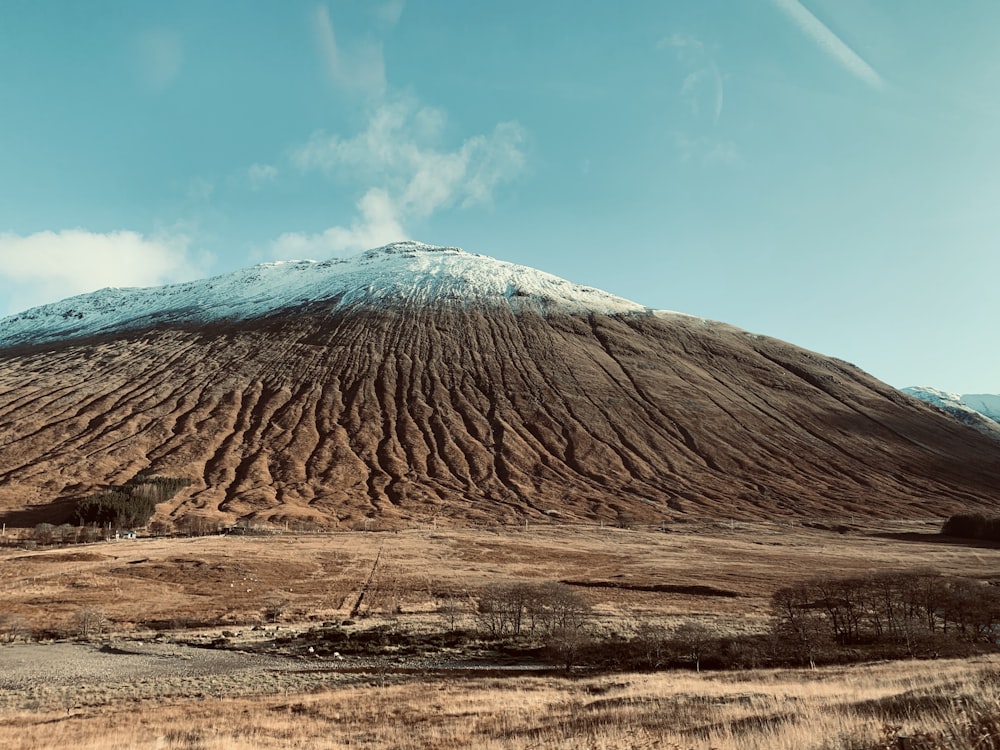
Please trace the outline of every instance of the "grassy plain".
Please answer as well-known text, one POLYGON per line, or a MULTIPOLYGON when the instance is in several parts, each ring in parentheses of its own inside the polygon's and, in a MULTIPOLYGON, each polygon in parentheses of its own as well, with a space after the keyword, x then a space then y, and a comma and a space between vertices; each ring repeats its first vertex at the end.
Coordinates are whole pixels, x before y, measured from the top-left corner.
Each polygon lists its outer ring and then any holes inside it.
MULTIPOLYGON (((14 748, 319 748, 323 747, 482 748, 857 748, 999 747, 1000 662, 993 658, 890 663, 811 670, 749 670, 723 673, 479 674, 470 671, 347 669, 329 659, 259 662, 247 655, 245 666, 207 662, 199 672, 170 675, 171 661, 152 653, 157 672, 130 671, 102 680, 64 671, 62 682, 22 668, 17 682, 4 682, 4 663, 26 645, 0 646, 0 746, 14 748)), ((415 529, 410 531, 121 541, 58 549, 0 549, 0 611, 23 622, 26 631, 56 639, 77 636, 82 611, 100 613, 102 638, 119 645, 173 639, 210 641, 226 630, 237 640, 278 624, 285 632, 348 619, 356 629, 387 623, 402 631, 441 631, 452 616, 471 626, 472 602, 484 586, 501 581, 575 581, 594 609, 596 630, 627 635, 645 621, 674 626, 695 620, 723 633, 756 632, 768 627, 768 600, 774 589, 820 574, 932 567, 942 572, 1000 580, 1000 548, 940 543, 936 520, 887 528, 847 524, 838 531, 787 524, 677 524, 669 532, 559 526, 518 529, 415 529), (443 613, 445 602, 459 609, 443 613)), ((37 659, 65 644, 38 643, 37 659)))

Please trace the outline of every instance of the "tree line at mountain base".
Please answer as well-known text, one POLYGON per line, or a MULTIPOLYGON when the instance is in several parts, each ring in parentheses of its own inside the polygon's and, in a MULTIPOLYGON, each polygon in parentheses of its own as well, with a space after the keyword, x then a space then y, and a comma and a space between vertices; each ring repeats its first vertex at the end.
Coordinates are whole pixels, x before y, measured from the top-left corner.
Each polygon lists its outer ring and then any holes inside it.
POLYGON ((1000 542, 1000 516, 990 516, 977 512, 967 512, 952 515, 945 522, 941 530, 942 535, 968 539, 1000 542))
POLYGON ((121 486, 113 487, 106 491, 80 500, 77 504, 75 512, 76 520, 82 525, 108 526, 114 528, 132 528, 146 526, 153 515, 157 504, 168 501, 182 489, 192 483, 190 479, 141 475, 121 486))

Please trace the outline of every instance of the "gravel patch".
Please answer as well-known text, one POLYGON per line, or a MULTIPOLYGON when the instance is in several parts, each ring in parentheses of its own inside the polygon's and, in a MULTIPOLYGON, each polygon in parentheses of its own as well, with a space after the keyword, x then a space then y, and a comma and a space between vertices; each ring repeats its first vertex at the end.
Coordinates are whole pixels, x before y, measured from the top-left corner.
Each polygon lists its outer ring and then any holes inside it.
POLYGON ((181 643, 119 640, 98 644, 66 642, 0 645, 0 713, 60 708, 68 711, 130 701, 287 694, 309 692, 336 685, 381 684, 404 681, 419 676, 480 676, 540 672, 549 669, 541 665, 502 664, 437 657, 400 658, 359 657, 331 658, 261 654, 236 650, 201 648, 181 643))
POLYGON ((183 645, 128 641, 101 645, 76 643, 16 644, 0 647, 0 711, 34 710, 54 706, 73 708, 104 705, 118 701, 189 697, 253 695, 312 689, 336 681, 359 680, 358 675, 344 675, 334 672, 317 672, 301 660, 220 650, 203 649, 183 645))

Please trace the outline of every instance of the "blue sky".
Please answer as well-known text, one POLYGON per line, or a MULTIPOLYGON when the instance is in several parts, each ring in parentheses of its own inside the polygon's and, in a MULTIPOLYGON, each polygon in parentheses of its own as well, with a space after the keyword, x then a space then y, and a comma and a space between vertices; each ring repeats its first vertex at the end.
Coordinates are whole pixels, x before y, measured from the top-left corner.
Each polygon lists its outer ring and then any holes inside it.
POLYGON ((0 315, 105 286, 152 285, 217 274, 267 260, 340 256, 402 238, 455 246, 534 267, 653 306, 718 319, 853 362, 895 386, 924 384, 959 392, 1000 392, 1000 349, 993 331, 1000 316, 1000 54, 995 43, 1000 7, 994 0, 679 0, 454 2, 450 0, 169 2, 4 0, 0 13, 0 315))

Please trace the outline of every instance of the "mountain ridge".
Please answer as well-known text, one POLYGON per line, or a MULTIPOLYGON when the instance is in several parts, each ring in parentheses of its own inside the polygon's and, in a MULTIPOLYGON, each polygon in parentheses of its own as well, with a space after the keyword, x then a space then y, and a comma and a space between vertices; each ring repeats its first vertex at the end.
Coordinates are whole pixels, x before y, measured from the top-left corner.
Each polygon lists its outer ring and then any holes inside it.
POLYGON ((410 241, 393 243, 348 258, 325 261, 300 260, 265 263, 202 280, 149 288, 108 288, 33 308, 0 320, 0 347, 80 337, 153 325, 230 322, 267 316, 285 308, 335 302, 335 306, 346 308, 385 304, 420 306, 439 303, 505 305, 517 310, 529 307, 543 312, 558 311, 653 314, 653 310, 605 291, 571 282, 538 270, 449 247, 439 247, 410 241))

